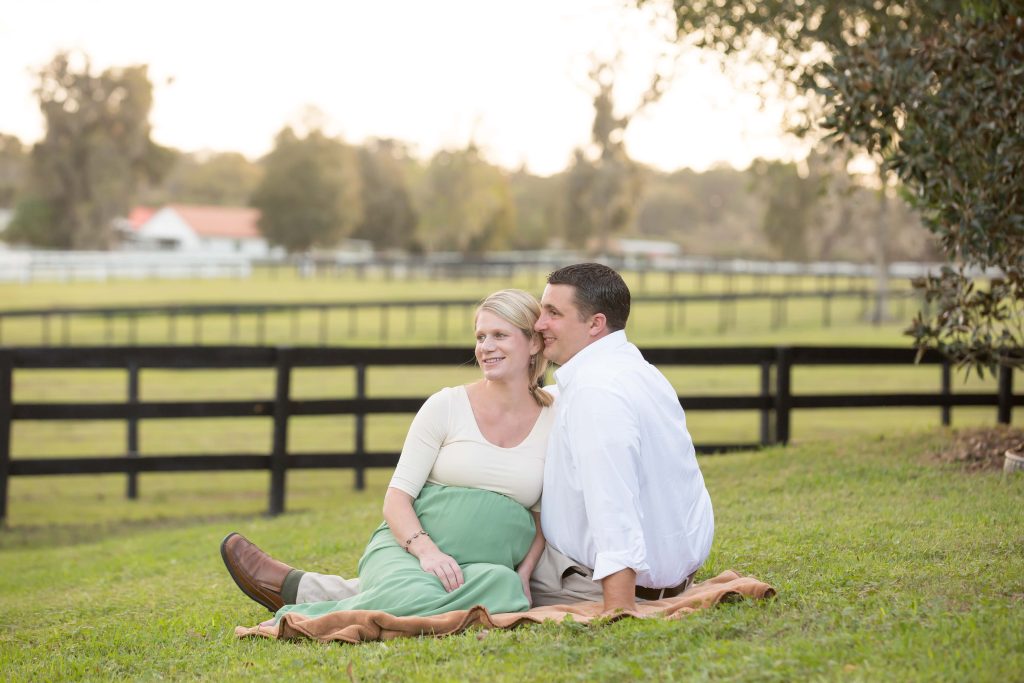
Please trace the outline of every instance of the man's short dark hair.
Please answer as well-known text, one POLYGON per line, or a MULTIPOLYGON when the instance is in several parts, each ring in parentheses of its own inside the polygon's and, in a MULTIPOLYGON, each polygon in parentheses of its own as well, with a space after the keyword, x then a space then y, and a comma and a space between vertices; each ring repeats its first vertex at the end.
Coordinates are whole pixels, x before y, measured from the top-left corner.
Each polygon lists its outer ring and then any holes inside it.
POLYGON ((555 270, 546 278, 549 285, 570 285, 575 288, 574 302, 583 318, 599 313, 605 314, 608 328, 613 331, 624 329, 630 313, 631 296, 628 287, 620 275, 610 267, 597 263, 578 263, 555 270))

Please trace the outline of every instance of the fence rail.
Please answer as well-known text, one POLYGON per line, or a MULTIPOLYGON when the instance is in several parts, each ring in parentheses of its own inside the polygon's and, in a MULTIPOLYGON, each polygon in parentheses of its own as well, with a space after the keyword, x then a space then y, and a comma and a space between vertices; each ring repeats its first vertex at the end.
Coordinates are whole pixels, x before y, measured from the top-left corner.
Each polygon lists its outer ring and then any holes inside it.
MULTIPOLYGON (((367 415, 415 413, 425 398, 367 397, 366 375, 370 367, 419 366, 460 366, 472 358, 472 351, 456 348, 186 347, 160 347, 0 348, 0 521, 6 518, 10 476, 120 473, 128 475, 127 496, 137 498, 137 475, 142 472, 180 472, 262 470, 270 473, 268 510, 275 515, 285 510, 285 480, 288 469, 353 468, 356 488, 364 488, 366 468, 394 467, 400 453, 366 450, 366 419, 367 415), (273 420, 272 439, 267 453, 139 456, 138 423, 140 419, 251 417, 273 420), (143 369, 202 369, 275 368, 275 395, 266 399, 219 401, 139 401, 139 371, 143 369), (124 420, 128 427, 125 453, 99 457, 43 457, 11 459, 11 434, 14 421, 124 420), (35 369, 124 369, 128 377, 127 401, 78 403, 13 402, 13 377, 17 371, 35 369), (286 446, 290 417, 316 415, 351 415, 356 418, 352 450, 324 453, 290 452, 286 446), (291 397, 292 369, 310 367, 350 367, 355 369, 355 398, 296 400, 291 397)), ((937 367, 943 379, 940 393, 793 394, 791 377, 794 366, 913 365, 915 351, 903 348, 851 347, 780 347, 648 348, 643 353, 656 366, 754 366, 760 369, 759 393, 732 395, 685 395, 678 398, 687 411, 748 410, 760 413, 760 437, 757 443, 697 443, 698 452, 711 453, 788 443, 792 411, 800 409, 887 407, 934 407, 940 409, 941 423, 949 425, 953 406, 993 406, 999 423, 1011 423, 1013 406, 1024 405, 1024 395, 1013 394, 1013 372, 1005 368, 999 375, 996 393, 952 393, 949 363, 937 354, 927 352, 919 362, 937 367)))
MULTIPOLYGON (((451 329, 468 329, 449 324, 451 311, 462 311, 466 319, 479 303, 478 299, 336 302, 324 302, 123 306, 119 307, 62 307, 0 310, 0 345, 5 344, 5 329, 15 320, 35 320, 39 330, 34 342, 44 346, 74 344, 72 322, 90 319, 102 321, 103 335, 93 341, 107 345, 118 343, 138 344, 141 319, 160 319, 166 325, 162 342, 172 344, 183 335, 180 330, 183 321, 191 321, 191 334, 187 335, 189 344, 202 344, 205 323, 220 318, 228 323, 228 337, 224 342, 232 344, 251 343, 258 344, 295 342, 300 335, 300 315, 316 314, 316 340, 322 346, 330 345, 332 321, 342 316, 347 322, 344 338, 354 338, 367 324, 359 325, 360 311, 376 311, 376 343, 386 344, 398 333, 407 336, 417 333, 418 310, 431 309, 435 313, 432 331, 437 342, 447 342, 451 329), (268 339, 268 320, 272 315, 284 324, 286 338, 268 339), (256 323, 252 335, 242 334, 243 318, 256 323), (116 327, 128 327, 123 339, 115 339, 116 327), (396 319, 396 312, 405 312, 404 320, 396 319)), ((878 299, 898 301, 902 307, 914 294, 907 290, 894 290, 883 293, 862 289, 637 296, 633 298, 634 309, 659 306, 663 309, 662 320, 663 332, 668 333, 685 330, 687 306, 704 304, 717 304, 717 331, 723 333, 738 326, 737 305, 746 302, 762 302, 771 307, 769 326, 773 330, 786 326, 790 301, 820 301, 820 325, 830 327, 834 320, 833 303, 845 300, 859 302, 859 316, 866 317, 870 309, 879 310, 878 299)), ((23 332, 16 341, 24 346, 23 332)))

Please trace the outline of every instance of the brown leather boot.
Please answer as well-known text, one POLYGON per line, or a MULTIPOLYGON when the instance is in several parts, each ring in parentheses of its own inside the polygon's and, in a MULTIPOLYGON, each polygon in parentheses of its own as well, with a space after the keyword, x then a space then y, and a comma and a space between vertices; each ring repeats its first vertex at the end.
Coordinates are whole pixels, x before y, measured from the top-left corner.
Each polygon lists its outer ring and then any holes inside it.
POLYGON ((286 578, 293 568, 271 557, 257 546, 238 533, 233 531, 225 537, 220 546, 222 558, 230 575, 243 593, 272 612, 276 611, 285 604, 282 594, 282 589, 286 578))

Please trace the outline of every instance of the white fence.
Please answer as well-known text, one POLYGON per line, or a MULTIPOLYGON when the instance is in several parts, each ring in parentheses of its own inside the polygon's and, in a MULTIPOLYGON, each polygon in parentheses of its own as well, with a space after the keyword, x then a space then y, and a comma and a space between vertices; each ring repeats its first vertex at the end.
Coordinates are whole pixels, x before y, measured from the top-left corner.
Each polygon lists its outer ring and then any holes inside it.
MULTIPOLYGON (((582 256, 568 252, 496 252, 472 261, 460 254, 439 253, 413 258, 375 258, 370 254, 335 253, 310 257, 256 259, 240 254, 218 254, 199 252, 159 252, 131 251, 111 252, 5 251, 0 244, 0 282, 65 281, 102 281, 116 279, 249 278, 255 266, 274 268, 295 268, 304 277, 354 268, 364 272, 381 271, 394 277, 409 278, 424 272, 433 273, 505 276, 524 271, 548 272, 560 266, 585 260, 582 256)), ((674 257, 651 261, 633 258, 603 259, 610 265, 626 271, 741 275, 836 277, 877 277, 875 265, 843 262, 813 262, 759 261, 739 259, 724 260, 696 257, 674 257)), ((889 278, 905 279, 938 273, 942 263, 897 262, 889 265, 889 278)), ((993 277, 999 272, 971 272, 974 277, 993 277)))
POLYGON ((67 281, 104 281, 114 279, 183 279, 206 278, 248 278, 252 270, 250 259, 241 255, 167 252, 69 252, 47 251, 0 251, 0 282, 67 281))

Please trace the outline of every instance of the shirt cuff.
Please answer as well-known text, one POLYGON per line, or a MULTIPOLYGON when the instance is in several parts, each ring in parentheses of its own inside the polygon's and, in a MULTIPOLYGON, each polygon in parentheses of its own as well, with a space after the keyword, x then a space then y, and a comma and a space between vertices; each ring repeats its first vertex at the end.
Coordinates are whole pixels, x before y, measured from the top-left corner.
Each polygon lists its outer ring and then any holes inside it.
POLYGON ((593 581, 599 581, 614 573, 626 569, 633 569, 638 575, 644 572, 649 572, 649 567, 647 563, 638 559, 631 553, 623 551, 617 552, 599 552, 596 557, 593 577, 593 581))

